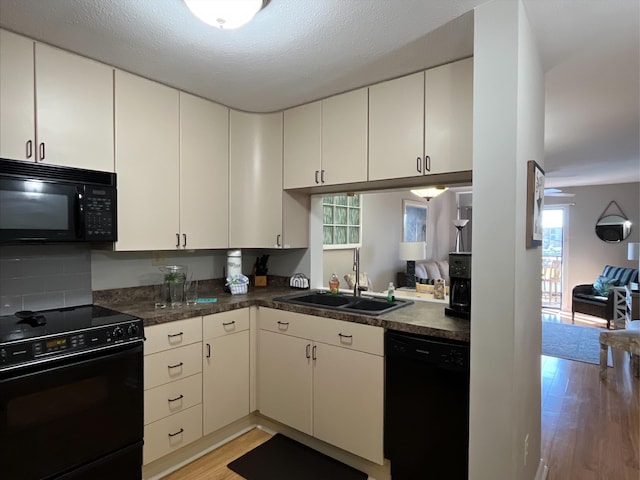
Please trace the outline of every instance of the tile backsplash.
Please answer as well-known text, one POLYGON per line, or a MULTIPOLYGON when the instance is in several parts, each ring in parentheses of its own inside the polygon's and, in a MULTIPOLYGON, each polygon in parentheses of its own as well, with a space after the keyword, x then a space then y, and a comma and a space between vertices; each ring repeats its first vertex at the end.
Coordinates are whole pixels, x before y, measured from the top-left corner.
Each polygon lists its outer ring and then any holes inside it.
POLYGON ((68 245, 42 245, 4 246, 0 247, 0 315, 12 314, 21 310, 39 310, 87 304, 92 303, 91 266, 91 250, 89 244, 70 244, 68 245))

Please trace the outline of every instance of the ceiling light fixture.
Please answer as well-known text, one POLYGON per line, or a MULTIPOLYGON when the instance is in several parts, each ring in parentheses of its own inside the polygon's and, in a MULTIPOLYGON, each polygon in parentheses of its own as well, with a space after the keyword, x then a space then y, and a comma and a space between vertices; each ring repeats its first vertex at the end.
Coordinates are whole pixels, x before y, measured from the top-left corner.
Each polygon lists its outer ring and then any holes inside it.
POLYGON ((442 186, 435 186, 437 187, 432 187, 420 189, 414 189, 410 192, 420 197, 424 198, 428 201, 446 191, 449 188, 442 186))
POLYGON ((270 0, 184 0, 186 4, 193 14, 201 20, 206 23, 217 28, 226 30, 239 28, 247 23, 261 10, 266 7, 270 0))

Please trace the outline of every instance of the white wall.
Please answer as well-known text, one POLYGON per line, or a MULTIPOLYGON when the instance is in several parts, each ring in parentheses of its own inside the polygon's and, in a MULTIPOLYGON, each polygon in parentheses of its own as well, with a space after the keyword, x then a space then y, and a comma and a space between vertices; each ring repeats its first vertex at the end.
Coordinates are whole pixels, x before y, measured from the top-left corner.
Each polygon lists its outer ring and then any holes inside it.
POLYGON ((527 160, 534 159, 543 165, 544 77, 522 2, 518 1, 492 1, 475 9, 474 42, 473 248, 472 267, 470 421, 470 445, 469 478, 473 480, 529 480, 535 477, 540 458, 541 427, 540 422, 540 356, 541 334, 540 303, 540 249, 525 249, 526 189, 527 160), (524 464, 524 437, 529 434, 527 465, 524 464))
MULTIPOLYGON (((627 243, 640 241, 640 183, 621 184, 573 187, 562 188, 563 192, 576 194, 571 198, 561 198, 549 197, 545 198, 545 204, 575 203, 575 205, 566 207, 568 218, 565 219, 565 241, 566 247, 564 263, 563 300, 562 310, 571 311, 571 290, 576 284, 592 283, 607 264, 627 267, 638 266, 627 258, 627 243), (597 237, 594 230, 596 222, 611 200, 616 201, 624 213, 633 223, 630 235, 625 241, 618 243, 606 243, 597 237)), ((619 213, 613 206, 609 213, 619 213)))
MULTIPOLYGON (((402 240, 403 216, 403 200, 425 201, 407 191, 392 191, 394 192, 370 193, 362 194, 362 244, 360 258, 360 270, 368 274, 374 291, 385 291, 390 281, 396 282, 396 273, 406 270, 406 262, 399 259, 399 245, 402 240)), ((427 203, 427 259, 448 259, 448 253, 454 248, 455 230, 451 221, 456 216, 456 201, 454 192, 447 191, 427 203)), ((341 280, 341 286, 346 285, 342 276, 352 272, 353 249, 346 250, 325 250, 323 254, 323 286, 327 286, 330 275, 335 272, 341 280)))

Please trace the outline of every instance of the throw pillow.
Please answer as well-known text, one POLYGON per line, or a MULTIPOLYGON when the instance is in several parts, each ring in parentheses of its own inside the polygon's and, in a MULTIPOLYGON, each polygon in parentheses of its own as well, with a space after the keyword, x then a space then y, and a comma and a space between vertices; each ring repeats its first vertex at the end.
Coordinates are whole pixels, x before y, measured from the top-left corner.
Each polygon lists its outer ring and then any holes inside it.
POLYGON ((426 270, 423 264, 417 263, 416 262, 415 270, 415 274, 417 278, 423 279, 427 279, 428 277, 426 270))
POLYGON ((607 296, 614 287, 618 286, 618 280, 606 277, 601 275, 596 280, 593 284, 594 290, 599 294, 603 296, 607 296))
POLYGON ((440 273, 438 266, 435 261, 429 261, 425 263, 425 268, 429 279, 436 279, 441 278, 440 273))
POLYGON ((445 285, 450 285, 449 270, 449 264, 448 260, 443 260, 439 261, 435 261, 438 266, 440 273, 440 278, 444 279, 445 281, 445 285))

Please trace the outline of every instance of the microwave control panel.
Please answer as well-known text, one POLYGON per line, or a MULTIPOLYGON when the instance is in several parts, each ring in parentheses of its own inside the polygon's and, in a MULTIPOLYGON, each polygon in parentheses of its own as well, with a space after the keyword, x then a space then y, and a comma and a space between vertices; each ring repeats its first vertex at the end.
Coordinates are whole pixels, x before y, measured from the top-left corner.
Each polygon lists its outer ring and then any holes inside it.
POLYGON ((84 209, 85 229, 85 236, 86 240, 102 241, 116 241, 116 189, 86 186, 85 191, 85 196, 83 204, 84 209))

